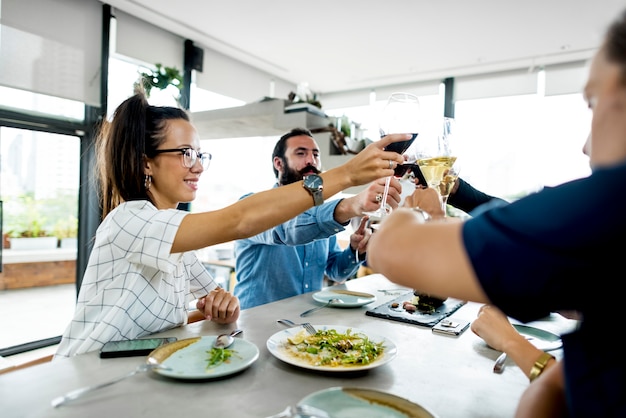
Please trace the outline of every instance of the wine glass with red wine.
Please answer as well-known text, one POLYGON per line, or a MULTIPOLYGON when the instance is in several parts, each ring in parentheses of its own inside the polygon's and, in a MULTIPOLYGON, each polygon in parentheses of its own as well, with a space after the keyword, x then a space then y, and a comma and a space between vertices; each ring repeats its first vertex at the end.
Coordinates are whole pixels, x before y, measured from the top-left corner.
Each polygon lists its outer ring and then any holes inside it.
MULTIPOLYGON (((418 97, 410 93, 402 92, 397 92, 391 94, 382 112, 380 120, 380 137, 381 139, 390 134, 403 133, 409 133, 413 134, 409 140, 396 142, 389 144, 385 149, 389 151, 394 151, 402 155, 406 151, 417 137, 420 127, 420 106, 418 97)), ((374 212, 366 213, 369 217, 371 226, 375 228, 375 225, 383 220, 385 216, 391 212, 391 207, 386 203, 389 187, 391 177, 387 177, 380 207, 374 212)))

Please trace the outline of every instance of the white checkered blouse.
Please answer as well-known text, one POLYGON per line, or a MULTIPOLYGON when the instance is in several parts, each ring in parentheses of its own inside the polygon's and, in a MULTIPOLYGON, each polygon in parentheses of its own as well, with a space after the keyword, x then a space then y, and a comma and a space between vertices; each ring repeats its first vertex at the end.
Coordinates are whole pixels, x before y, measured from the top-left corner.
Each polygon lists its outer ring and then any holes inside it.
POLYGON ((191 301, 205 295, 218 286, 194 252, 170 254, 170 250, 179 225, 188 212, 177 210, 159 210, 148 201, 132 201, 121 204, 106 217, 97 230, 95 242, 82 283, 74 316, 64 333, 55 357, 65 357, 100 349, 105 342, 110 341, 138 338, 186 324, 188 312, 187 307, 191 301))

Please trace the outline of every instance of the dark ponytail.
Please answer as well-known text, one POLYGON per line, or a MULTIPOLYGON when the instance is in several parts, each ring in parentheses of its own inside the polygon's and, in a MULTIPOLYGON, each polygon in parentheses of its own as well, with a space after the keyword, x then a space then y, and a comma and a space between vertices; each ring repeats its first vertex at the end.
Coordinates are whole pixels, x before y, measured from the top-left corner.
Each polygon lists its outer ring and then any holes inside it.
POLYGON ((165 129, 168 120, 179 119, 190 120, 188 115, 183 109, 172 107, 158 107, 149 105, 147 98, 143 92, 139 92, 122 102, 115 111, 111 122, 103 124, 98 140, 98 153, 97 157, 101 187, 102 214, 103 218, 118 205, 125 201, 140 200, 150 200, 147 193, 144 169, 144 157, 154 157, 154 152, 165 139, 166 134, 165 129))

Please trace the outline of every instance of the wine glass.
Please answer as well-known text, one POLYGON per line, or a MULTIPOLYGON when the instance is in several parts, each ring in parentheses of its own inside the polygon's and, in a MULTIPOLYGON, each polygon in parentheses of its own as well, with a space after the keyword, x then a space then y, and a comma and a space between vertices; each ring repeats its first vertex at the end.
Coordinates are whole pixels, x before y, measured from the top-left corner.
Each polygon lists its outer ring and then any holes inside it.
POLYGON ((415 148, 415 157, 418 165, 423 175, 427 182, 428 187, 432 187, 438 192, 445 217, 447 200, 457 178, 458 174, 459 166, 455 167, 457 158, 454 148, 454 118, 444 117, 442 126, 437 127, 435 132, 426 135, 417 142, 415 148))
POLYGON ((445 171, 442 180, 438 186, 438 190, 441 197, 442 209, 444 213, 444 216, 446 216, 447 210, 447 201, 452 190, 458 178, 461 169, 461 165, 457 159, 451 167, 445 171))
POLYGON ((451 162, 452 166, 445 170, 443 177, 439 185, 439 190, 442 201, 442 208, 445 217, 447 210, 447 200, 457 180, 461 169, 461 165, 458 159, 457 151, 455 141, 455 119, 448 117, 443 117, 443 131, 440 140, 440 149, 443 155, 454 158, 455 159, 451 162))
MULTIPOLYGON (((381 114, 380 121, 380 139, 384 138, 386 135, 400 133, 413 133, 412 137, 405 141, 394 142, 388 145, 384 150, 393 151, 402 154, 409 148, 417 136, 420 126, 420 106, 418 97, 412 94, 404 92, 397 92, 391 94, 381 114)), ((384 190, 380 203, 380 207, 376 211, 367 213, 370 219, 370 225, 374 225, 382 221, 391 211, 391 207, 386 203, 391 177, 387 177, 384 190)))

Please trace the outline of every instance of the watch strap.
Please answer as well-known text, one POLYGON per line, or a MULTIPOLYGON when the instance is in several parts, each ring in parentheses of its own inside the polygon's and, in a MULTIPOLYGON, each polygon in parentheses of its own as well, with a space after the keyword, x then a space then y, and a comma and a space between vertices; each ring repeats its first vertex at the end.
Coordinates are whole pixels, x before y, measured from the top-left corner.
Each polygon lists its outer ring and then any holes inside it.
POLYGON ((534 381, 538 377, 541 375, 550 359, 554 359, 555 357, 548 353, 544 351, 534 363, 531 369, 529 374, 529 378, 530 382, 534 381))
POLYGON ((316 191, 311 191, 314 203, 314 206, 319 206, 323 204, 324 202, 323 194, 322 190, 314 190, 316 191))

